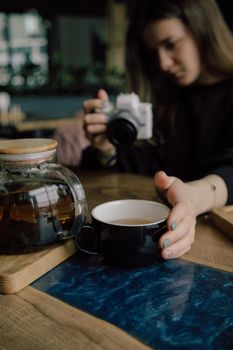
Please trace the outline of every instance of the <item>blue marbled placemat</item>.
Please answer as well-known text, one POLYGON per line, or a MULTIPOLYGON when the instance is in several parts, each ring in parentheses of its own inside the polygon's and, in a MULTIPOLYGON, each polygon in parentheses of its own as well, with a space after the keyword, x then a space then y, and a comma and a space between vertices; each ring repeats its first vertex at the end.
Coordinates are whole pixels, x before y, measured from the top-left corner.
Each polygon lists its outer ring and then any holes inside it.
POLYGON ((153 266, 137 269, 129 269, 117 268, 103 265, 99 258, 91 258, 76 254, 31 285, 69 304, 107 321, 123 329, 130 334, 138 338, 146 344, 158 350, 170 349, 185 350, 212 350, 233 349, 233 274, 225 272, 180 260, 162 261, 153 266))

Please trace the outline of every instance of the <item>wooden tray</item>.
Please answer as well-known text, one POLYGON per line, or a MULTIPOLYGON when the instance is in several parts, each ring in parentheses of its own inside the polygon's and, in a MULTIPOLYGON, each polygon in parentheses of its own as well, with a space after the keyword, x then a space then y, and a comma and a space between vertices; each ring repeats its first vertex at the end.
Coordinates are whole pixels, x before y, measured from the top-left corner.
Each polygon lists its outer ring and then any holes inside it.
POLYGON ((232 238, 233 238, 233 205, 229 205, 231 206, 227 206, 215 209, 212 212, 212 222, 219 228, 227 234, 232 238))
POLYGON ((46 249, 42 251, 24 254, 12 255, 0 255, 0 293, 7 294, 12 294, 17 292, 30 284, 37 279, 62 262, 72 255, 77 251, 76 245, 73 239, 68 239, 65 243, 55 247, 46 249))

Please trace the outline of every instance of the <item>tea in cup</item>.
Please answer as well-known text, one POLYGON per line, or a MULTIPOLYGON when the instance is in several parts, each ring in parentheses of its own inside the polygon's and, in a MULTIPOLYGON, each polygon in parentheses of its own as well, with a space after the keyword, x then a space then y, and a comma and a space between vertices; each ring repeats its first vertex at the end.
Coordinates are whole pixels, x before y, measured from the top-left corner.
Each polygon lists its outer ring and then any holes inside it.
POLYGON ((95 247, 87 249, 83 244, 86 238, 82 239, 81 234, 76 236, 76 241, 79 248, 83 251, 93 254, 101 254, 104 258, 104 262, 109 264, 123 266, 133 267, 151 265, 160 259, 160 254, 159 239, 167 229, 166 219, 169 212, 169 208, 161 203, 146 200, 132 199, 123 199, 104 203, 97 206, 91 211, 92 223, 89 227, 95 243, 95 247))

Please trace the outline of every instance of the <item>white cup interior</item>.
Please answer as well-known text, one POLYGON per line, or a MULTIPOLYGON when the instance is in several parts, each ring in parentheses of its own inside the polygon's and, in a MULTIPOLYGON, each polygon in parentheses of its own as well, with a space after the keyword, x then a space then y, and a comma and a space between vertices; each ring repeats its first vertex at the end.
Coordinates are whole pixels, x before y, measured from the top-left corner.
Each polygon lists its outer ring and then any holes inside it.
MULTIPOLYGON (((167 218, 169 211, 168 207, 160 203, 151 201, 136 199, 126 199, 124 200, 119 200, 107 202, 99 205, 92 210, 92 217, 101 222, 106 223, 111 223, 117 220, 122 219, 134 218, 136 219, 141 218, 148 219, 152 222, 144 225, 149 225, 152 223, 158 223, 165 220, 167 218)), ((128 226, 125 224, 121 224, 117 223, 118 226, 128 226)), ((135 224, 135 226, 140 226, 140 224, 135 224)))

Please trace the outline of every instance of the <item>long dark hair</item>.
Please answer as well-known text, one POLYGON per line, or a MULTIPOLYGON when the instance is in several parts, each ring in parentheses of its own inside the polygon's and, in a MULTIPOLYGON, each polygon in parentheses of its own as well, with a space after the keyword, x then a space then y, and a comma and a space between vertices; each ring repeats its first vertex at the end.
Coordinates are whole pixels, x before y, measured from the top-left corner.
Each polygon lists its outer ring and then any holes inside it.
POLYGON ((149 99, 156 105, 162 109, 164 105, 174 106, 179 90, 173 86, 172 82, 167 80, 159 68, 159 63, 146 47, 144 43, 142 35, 146 25, 157 20, 169 18, 179 18, 191 32, 197 44, 199 50, 202 63, 206 70, 216 76, 226 77, 233 77, 233 36, 230 30, 227 26, 219 9, 215 1, 211 0, 138 0, 133 2, 133 9, 129 17, 129 22, 126 41, 127 45, 126 56, 126 63, 130 89, 135 91, 144 99, 149 99))

